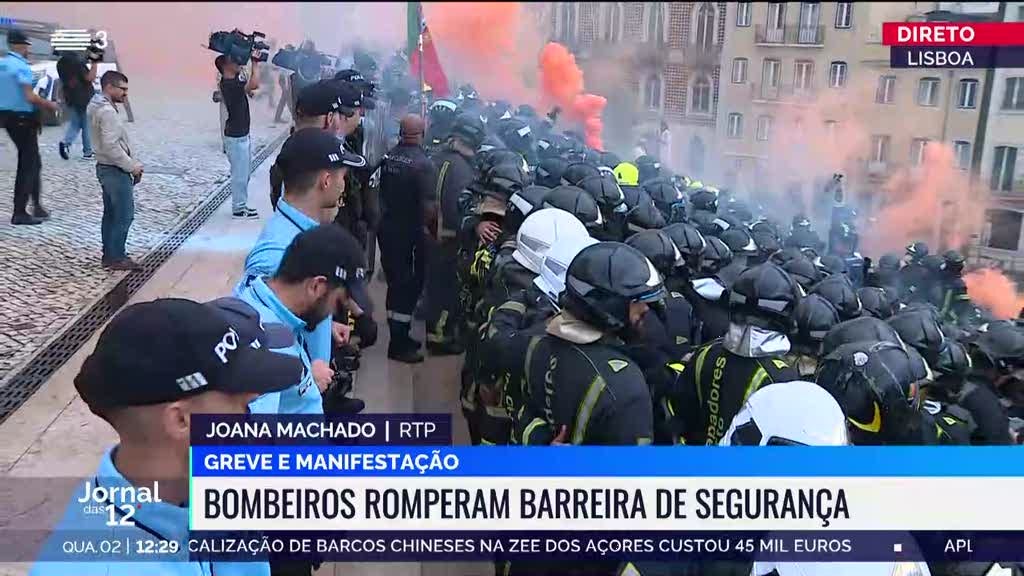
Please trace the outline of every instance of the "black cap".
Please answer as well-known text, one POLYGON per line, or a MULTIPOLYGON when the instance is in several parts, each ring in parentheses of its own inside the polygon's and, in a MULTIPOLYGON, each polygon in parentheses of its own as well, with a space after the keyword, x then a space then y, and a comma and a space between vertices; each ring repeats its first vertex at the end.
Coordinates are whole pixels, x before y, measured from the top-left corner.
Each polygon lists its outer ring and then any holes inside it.
POLYGON ((361 156, 345 150, 341 140, 319 128, 311 127, 296 131, 284 143, 276 161, 286 179, 290 176, 314 171, 347 167, 360 168, 366 166, 366 160, 361 156))
POLYGON ((296 104, 297 111, 304 116, 311 117, 326 115, 331 112, 342 113, 349 117, 355 113, 355 109, 343 109, 339 95, 340 95, 338 84, 330 81, 321 80, 302 89, 297 99, 296 104))
POLYGON ((118 313, 101 334, 95 350, 85 361, 75 380, 75 388, 92 411, 100 413, 107 409, 172 402, 208 391, 263 394, 282 390, 297 383, 301 378, 303 367, 298 358, 270 351, 257 311, 239 301, 229 306, 234 323, 227 321, 225 307, 215 304, 203 304, 183 299, 160 299, 129 306, 118 313))
POLYGON ((333 285, 343 285, 347 286, 363 282, 366 276, 365 253, 358 241, 352 234, 340 226, 332 223, 318 226, 302 232, 294 238, 285 251, 276 276, 288 281, 323 276, 333 285))
POLYGON ((334 76, 334 80, 352 85, 359 91, 361 98, 359 107, 369 110, 375 109, 375 104, 374 95, 376 88, 375 84, 364 76, 360 71, 353 69, 348 69, 337 72, 334 76))
POLYGON ((354 111, 359 108, 364 108, 367 101, 358 85, 350 82, 339 80, 334 80, 338 98, 341 106, 345 109, 354 111))
POLYGON ((25 33, 17 29, 12 29, 7 32, 7 41, 8 45, 31 45, 31 41, 25 33))

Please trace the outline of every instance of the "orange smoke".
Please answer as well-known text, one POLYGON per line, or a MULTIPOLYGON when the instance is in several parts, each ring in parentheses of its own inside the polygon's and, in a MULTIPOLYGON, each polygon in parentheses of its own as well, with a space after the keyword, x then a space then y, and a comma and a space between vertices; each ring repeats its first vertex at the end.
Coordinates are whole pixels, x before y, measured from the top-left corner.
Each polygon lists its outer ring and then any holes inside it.
POLYGON ((978 304, 988 309, 997 317, 1001 319, 1009 319, 1017 317, 1024 306, 1024 297, 1018 291, 1015 283, 998 270, 986 268, 965 274, 964 278, 970 298, 978 304))
POLYGON ((606 99, 600 96, 584 93, 583 73, 577 65, 574 57, 565 46, 552 42, 546 45, 541 53, 539 61, 543 102, 560 106, 567 114, 569 119, 583 126, 586 144, 594 149, 603 150, 602 133, 603 127, 601 115, 607 103, 606 99))
POLYGON ((540 41, 530 35, 534 32, 522 24, 523 8, 520 3, 484 2, 454 3, 425 3, 423 7, 426 20, 447 76, 465 82, 471 82, 484 98, 491 100, 499 98, 517 102, 532 101, 526 79, 531 70, 540 41))

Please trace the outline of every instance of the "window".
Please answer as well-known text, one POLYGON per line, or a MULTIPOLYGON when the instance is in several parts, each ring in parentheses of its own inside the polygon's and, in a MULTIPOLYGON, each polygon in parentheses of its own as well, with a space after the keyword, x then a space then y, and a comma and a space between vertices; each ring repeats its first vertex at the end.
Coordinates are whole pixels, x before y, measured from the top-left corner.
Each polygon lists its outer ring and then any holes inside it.
POLYGON ((990 188, 994 190, 998 190, 1008 192, 1013 189, 1013 184, 1017 151, 1017 147, 997 146, 995 150, 990 188))
POLYGON ((622 5, 616 2, 609 4, 606 8, 604 16, 603 37, 605 42, 614 43, 620 41, 622 13, 622 5))
POLYGON ((1002 105, 1002 109, 1007 110, 1024 110, 1024 77, 1006 77, 1006 86, 1002 105))
POLYGON ((852 2, 837 2, 836 5, 835 28, 840 29, 852 27, 852 2))
POLYGON ((940 82, 939 78, 930 77, 919 80, 918 99, 919 106, 937 106, 938 102, 940 82))
POLYGON ((988 219, 991 231, 988 242, 988 247, 1006 250, 1017 251, 1022 227, 1022 214, 1015 211, 998 209, 988 211, 988 219))
POLYGON ((764 87, 777 88, 779 85, 781 74, 781 63, 779 60, 771 59, 765 59, 763 65, 762 83, 764 87))
POLYGON ((700 5, 697 13, 696 30, 696 34, 695 38, 698 49, 707 52, 711 50, 714 44, 714 31, 715 9, 710 3, 705 2, 700 5))
POLYGON ((751 25, 752 7, 752 2, 738 2, 737 6, 736 27, 748 27, 751 25))
POLYGON ((662 85, 661 78, 657 75, 651 75, 645 83, 645 88, 644 97, 646 108, 652 111, 656 111, 661 109, 662 97, 662 85))
POLYGON ((746 82, 747 76, 748 60, 745 58, 736 58, 733 60, 732 73, 732 83, 742 83, 746 82))
POLYGON ((922 165, 924 162, 926 149, 929 141, 925 139, 916 138, 912 140, 911 149, 910 164, 916 166, 922 165))
POLYGON ((1017 17, 1016 21, 1020 22, 1024 22, 1024 6, 1018 6, 1017 9, 1017 17))
POLYGON ((829 83, 830 87, 835 88, 841 88, 845 86, 847 78, 847 63, 840 61, 835 61, 830 64, 829 83))
POLYGON ((810 90, 812 85, 813 69, 813 61, 796 61, 794 67, 794 89, 799 92, 806 92, 810 90))
POLYGON ((837 133, 838 125, 837 121, 832 120, 828 120, 824 122, 825 132, 829 142, 834 142, 837 133))
POLYGON ((664 34, 664 4, 659 2, 652 3, 651 9, 648 15, 647 26, 647 41, 659 44, 663 42, 664 34))
POLYGON ((963 79, 959 81, 958 92, 958 107, 964 109, 972 109, 976 107, 976 102, 978 81, 974 79, 963 79))
POLYGON ((743 116, 739 113, 730 113, 728 116, 727 133, 728 137, 734 139, 738 139, 742 138, 743 126, 743 116))
POLYGON ((772 117, 768 116, 760 116, 757 121, 756 139, 760 141, 769 141, 773 120, 772 117))
POLYGON ((575 36, 576 26, 576 7, 575 3, 569 2, 563 2, 561 5, 561 38, 564 40, 573 40, 575 36))
POLYGON ((954 141, 954 147, 956 167, 961 170, 966 170, 970 168, 971 160, 971 146, 970 142, 964 141, 954 141))
POLYGON ((895 76, 880 76, 876 94, 875 103, 892 104, 894 101, 894 93, 896 78, 895 76))
POLYGON ((879 163, 886 163, 888 160, 891 137, 887 135, 876 135, 872 137, 872 162, 879 163))
POLYGON ((799 24, 798 43, 803 44, 817 44, 820 40, 818 36, 820 17, 820 4, 816 2, 803 2, 800 7, 799 24))
POLYGON ((693 112, 705 113, 709 113, 711 109, 711 86, 710 82, 706 76, 701 76, 695 81, 692 91, 691 103, 693 112))
POLYGON ((770 30, 782 30, 785 26, 785 3, 773 2, 768 4, 767 19, 766 27, 770 30))

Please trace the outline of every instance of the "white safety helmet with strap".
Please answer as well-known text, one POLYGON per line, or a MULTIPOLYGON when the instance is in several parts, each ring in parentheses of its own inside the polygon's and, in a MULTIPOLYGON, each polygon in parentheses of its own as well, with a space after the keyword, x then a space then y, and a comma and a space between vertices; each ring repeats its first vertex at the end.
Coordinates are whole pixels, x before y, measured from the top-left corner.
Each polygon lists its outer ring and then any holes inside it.
POLYGON ((793 381, 774 384, 759 389, 748 398, 720 441, 720 445, 784 445, 839 446, 849 444, 846 419, 840 407, 829 392, 815 383, 803 381, 793 381))
POLYGON ((534 280, 534 285, 542 291, 553 304, 557 305, 560 294, 565 291, 566 272, 573 259, 584 249, 599 242, 589 236, 574 236, 562 240, 548 250, 543 260, 543 264, 539 275, 534 280))
POLYGON ((512 256, 516 262, 538 275, 541 271, 544 256, 553 245, 572 237, 589 237, 586 227, 574 216, 568 212, 553 208, 547 208, 532 213, 525 219, 519 229, 516 240, 517 246, 512 256))

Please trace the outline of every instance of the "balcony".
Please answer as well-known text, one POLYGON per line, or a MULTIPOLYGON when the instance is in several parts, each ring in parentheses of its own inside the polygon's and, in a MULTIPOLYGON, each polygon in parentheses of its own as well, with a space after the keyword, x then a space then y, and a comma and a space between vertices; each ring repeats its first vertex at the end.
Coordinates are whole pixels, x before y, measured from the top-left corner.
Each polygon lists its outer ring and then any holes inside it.
POLYGON ((882 176, 886 174, 888 170, 888 163, 884 161, 868 161, 867 166, 867 171, 869 175, 874 176, 882 176))
POLYGON ((760 103, 778 103, 791 105, 804 106, 808 104, 812 99, 814 92, 809 89, 804 89, 791 84, 781 84, 774 86, 767 84, 755 82, 750 82, 750 97, 752 101, 760 103))
POLYGON ((823 47, 825 36, 825 25, 807 26, 794 26, 779 28, 756 25, 755 30, 755 44, 771 46, 790 46, 823 47))

